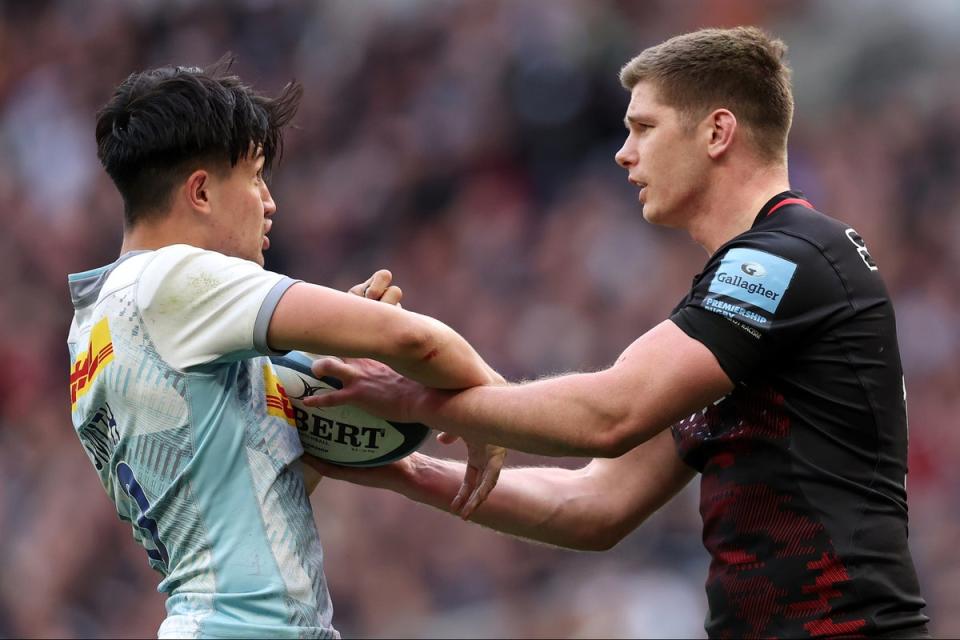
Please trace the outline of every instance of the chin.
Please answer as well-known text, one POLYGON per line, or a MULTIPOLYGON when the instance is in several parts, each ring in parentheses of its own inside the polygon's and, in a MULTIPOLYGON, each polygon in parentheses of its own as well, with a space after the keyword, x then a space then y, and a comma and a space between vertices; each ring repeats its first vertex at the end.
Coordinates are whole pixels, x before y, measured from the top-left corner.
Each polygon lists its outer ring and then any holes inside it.
POLYGON ((258 264, 263 267, 265 260, 263 251, 256 251, 242 252, 238 251, 231 255, 238 258, 258 264))
POLYGON ((642 210, 643 218, 649 223, 666 227, 676 227, 677 225, 676 218, 670 215, 670 212, 659 209, 654 207, 650 207, 645 205, 642 210))
POLYGON ((641 210, 644 220, 652 224, 662 224, 660 213, 657 209, 646 204, 641 205, 641 210))

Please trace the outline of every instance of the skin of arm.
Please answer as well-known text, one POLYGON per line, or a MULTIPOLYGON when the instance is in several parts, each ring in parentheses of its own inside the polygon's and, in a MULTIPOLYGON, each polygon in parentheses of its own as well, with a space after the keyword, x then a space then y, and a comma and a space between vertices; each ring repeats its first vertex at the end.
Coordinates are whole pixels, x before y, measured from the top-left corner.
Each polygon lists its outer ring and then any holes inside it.
MULTIPOLYGON (((595 459, 581 469, 541 468, 511 468, 503 471, 497 486, 470 518, 480 524, 511 535, 571 549, 597 551, 610 549, 683 488, 696 473, 677 457, 671 433, 664 431, 620 457, 613 459, 595 459)), ((351 469, 332 466, 308 458, 306 464, 331 477, 394 491, 416 501, 449 511, 450 499, 458 489, 464 469, 461 463, 415 454, 397 463, 378 469, 351 469)))
POLYGON ((680 420, 729 393, 734 386, 713 355, 703 344, 689 337, 670 320, 662 322, 632 343, 610 369, 592 373, 577 373, 516 385, 478 387, 455 393, 426 388, 366 360, 346 362, 322 360, 314 364, 315 375, 338 375, 346 382, 343 390, 310 398, 307 402, 319 407, 350 403, 391 419, 417 421, 464 438, 488 442, 540 455, 618 458, 680 420))
MULTIPOLYGON (((392 285, 392 274, 387 270, 378 270, 367 280, 351 288, 347 295, 323 287, 294 285, 290 289, 298 289, 288 299, 289 289, 282 298, 268 328, 268 342, 275 347, 287 340, 310 340, 312 345, 330 345, 321 350, 337 354, 339 349, 374 349, 369 355, 381 358, 422 381, 440 385, 476 382, 502 383, 503 379, 485 363, 461 337, 443 324, 424 316, 401 311, 402 289, 392 285), (310 305, 326 302, 332 317, 320 332, 309 324, 321 320, 309 315, 310 305), (383 314, 380 310, 386 308, 401 312, 400 319, 392 318, 396 313, 383 314), (431 348, 421 365, 415 358, 427 348, 431 348), (451 347, 440 358, 440 345, 445 342, 451 347), (445 367, 452 368, 450 380, 443 378, 445 367), (427 337, 421 337, 418 331, 427 331, 427 337), (364 303, 362 307, 352 303, 358 300, 364 303)), ((469 462, 463 470, 462 483, 449 508, 467 519, 496 485, 506 452, 501 447, 466 441, 469 462)), ((308 465, 301 465, 307 495, 314 491, 322 476, 308 465)), ((302 345, 296 348, 312 351, 314 347, 302 345)))
POLYGON ((311 457, 306 456, 293 464, 298 465, 303 477, 305 491, 308 496, 315 490, 324 476, 310 465, 307 459, 311 457))
POLYGON ((461 336, 441 322, 423 315, 410 312, 398 307, 316 285, 297 282, 286 291, 275 309, 268 328, 268 345, 277 350, 299 350, 336 356, 368 357, 381 361, 400 373, 428 387, 442 389, 460 389, 502 380, 461 336))

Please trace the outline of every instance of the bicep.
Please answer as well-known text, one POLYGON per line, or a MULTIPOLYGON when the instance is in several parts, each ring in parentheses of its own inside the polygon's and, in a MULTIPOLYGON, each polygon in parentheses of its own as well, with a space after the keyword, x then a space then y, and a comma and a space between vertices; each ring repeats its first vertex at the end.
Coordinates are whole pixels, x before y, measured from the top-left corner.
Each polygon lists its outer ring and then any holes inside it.
POLYGON ((598 375, 608 400, 617 404, 621 415, 618 440, 623 450, 627 451, 651 438, 684 417, 707 406, 731 391, 734 385, 711 351, 700 342, 690 337, 671 321, 666 320, 639 338, 625 350, 614 366, 598 375))
POLYGON ((396 306, 384 304, 324 287, 306 283, 297 283, 288 289, 278 303, 269 322, 266 339, 271 348, 279 350, 299 350, 338 356, 389 356, 419 339, 424 332, 419 315, 404 311, 396 306))

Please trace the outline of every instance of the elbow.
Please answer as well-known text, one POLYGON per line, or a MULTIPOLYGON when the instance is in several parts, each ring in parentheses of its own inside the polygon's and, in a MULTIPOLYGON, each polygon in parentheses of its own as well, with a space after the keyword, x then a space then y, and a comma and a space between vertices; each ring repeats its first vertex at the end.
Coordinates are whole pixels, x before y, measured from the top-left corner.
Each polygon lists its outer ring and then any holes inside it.
POLYGON ((612 549, 634 530, 645 517, 638 521, 637 514, 631 508, 629 502, 625 502, 609 484, 609 477, 605 474, 597 476, 597 468, 609 468, 604 464, 597 465, 595 461, 577 472, 575 483, 579 494, 564 503, 572 506, 573 518, 565 519, 565 546, 579 551, 602 552, 612 549))
POLYGON ((636 512, 622 509, 616 509, 617 505, 610 505, 616 510, 603 513, 594 513, 590 519, 578 533, 574 543, 567 546, 582 551, 599 552, 608 551, 612 549, 644 523, 653 512, 645 507, 636 512))
POLYGON ((408 362, 427 361, 439 352, 439 342, 435 331, 424 322, 410 322, 398 327, 393 331, 388 344, 392 346, 394 356, 408 362))
POLYGON ((581 541, 580 540, 576 550, 592 552, 602 552, 612 550, 624 537, 601 532, 598 532, 581 541))
POLYGON ((635 423, 627 423, 623 421, 619 421, 608 428, 596 430, 590 448, 590 455, 601 458, 619 458, 646 440, 638 430, 635 423))
POLYGON ((568 546, 579 551, 596 552, 602 552, 611 550, 627 536, 632 529, 621 526, 619 522, 610 524, 594 526, 583 532, 568 546))
POLYGON ((652 438, 671 425, 662 423, 656 417, 652 416, 642 403, 633 403, 628 406, 622 406, 597 420, 589 432, 591 456, 599 458, 619 458, 652 438))

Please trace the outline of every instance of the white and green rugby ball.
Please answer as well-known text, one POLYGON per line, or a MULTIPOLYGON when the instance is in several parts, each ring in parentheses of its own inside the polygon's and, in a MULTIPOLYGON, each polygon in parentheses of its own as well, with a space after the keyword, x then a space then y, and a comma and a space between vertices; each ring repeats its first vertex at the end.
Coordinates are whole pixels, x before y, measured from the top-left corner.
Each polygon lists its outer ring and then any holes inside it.
POLYGON ((314 358, 302 352, 291 352, 283 356, 271 356, 270 360, 293 410, 293 419, 305 452, 327 462, 346 466, 369 467, 384 465, 402 458, 417 450, 426 439, 430 431, 429 427, 419 423, 403 423, 386 420, 349 405, 324 408, 309 407, 303 404, 303 398, 328 390, 342 388, 340 379, 331 377, 315 378, 310 367, 314 358))

